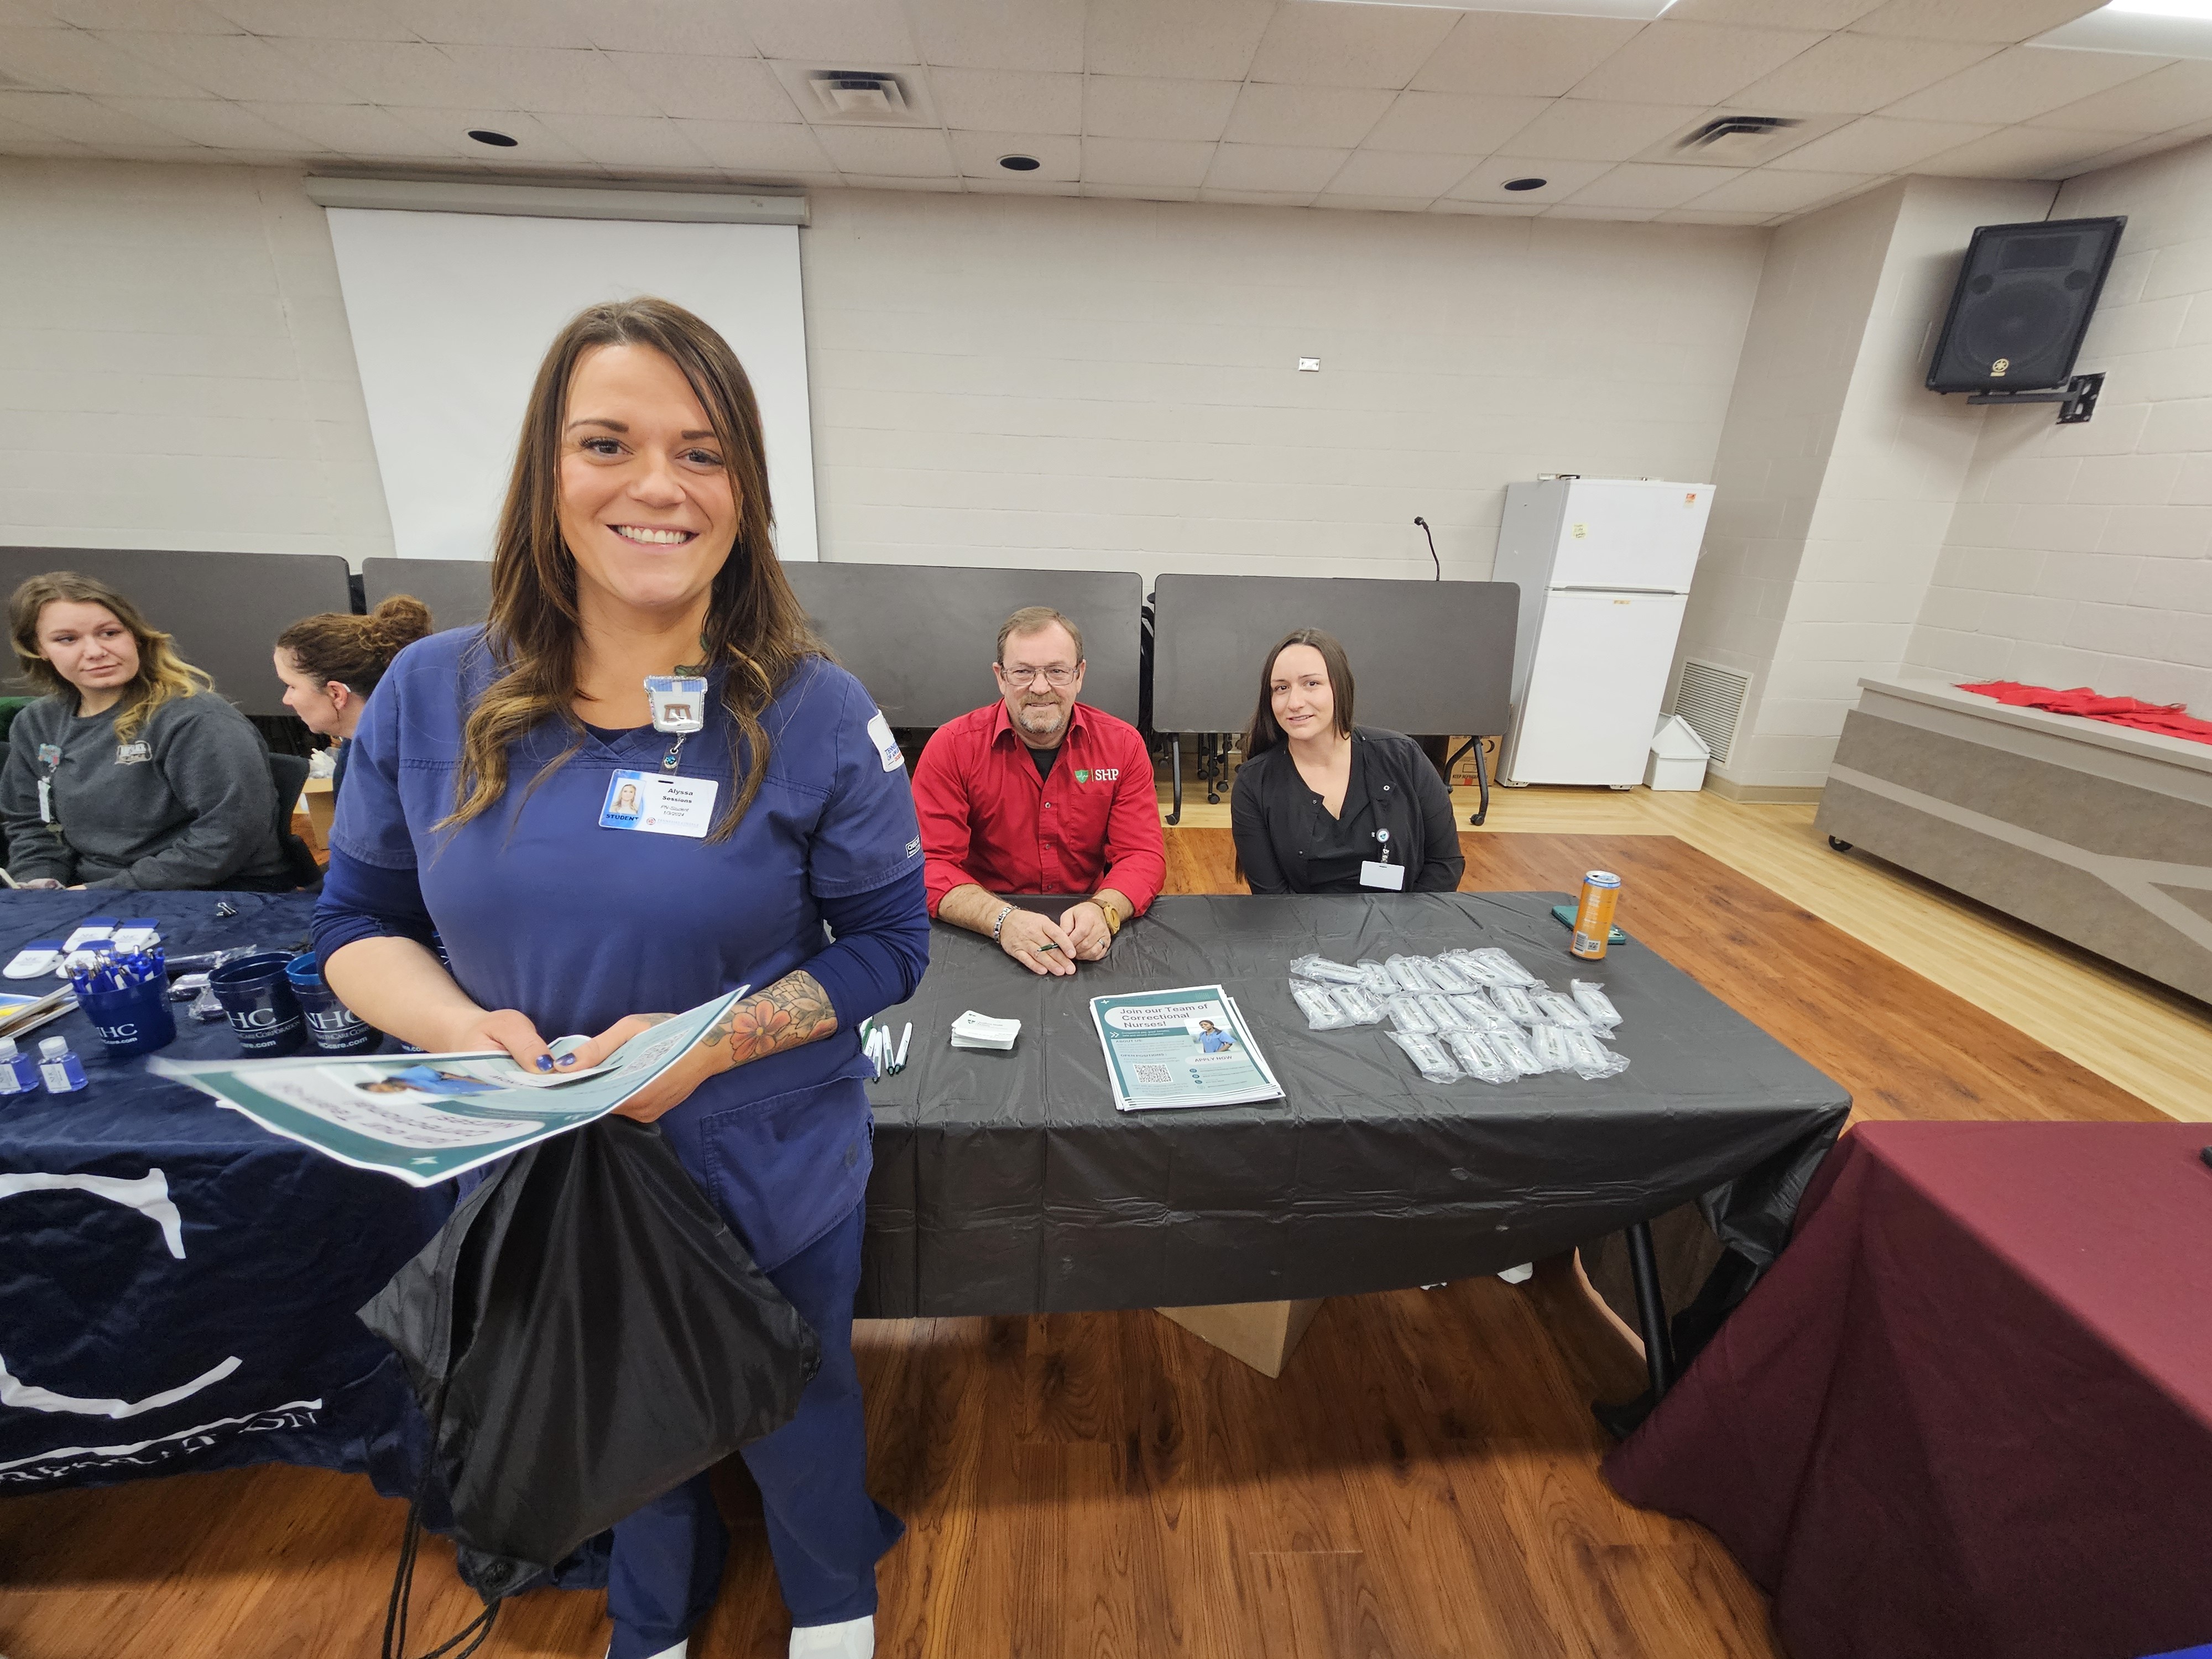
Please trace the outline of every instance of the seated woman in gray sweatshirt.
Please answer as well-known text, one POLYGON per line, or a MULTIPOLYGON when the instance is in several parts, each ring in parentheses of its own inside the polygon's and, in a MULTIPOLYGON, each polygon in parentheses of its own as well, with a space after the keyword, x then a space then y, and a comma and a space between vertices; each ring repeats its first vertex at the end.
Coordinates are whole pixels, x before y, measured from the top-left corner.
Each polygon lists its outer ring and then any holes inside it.
POLYGON ((295 884, 276 835, 276 803, 264 740, 248 720, 214 690, 209 676, 179 658, 167 635, 150 627, 125 597, 100 581, 68 571, 34 576, 16 590, 9 605, 12 641, 23 677, 48 695, 19 711, 9 732, 9 757, 0 771, 0 818, 5 821, 8 870, 20 885, 122 889, 283 890, 295 884))

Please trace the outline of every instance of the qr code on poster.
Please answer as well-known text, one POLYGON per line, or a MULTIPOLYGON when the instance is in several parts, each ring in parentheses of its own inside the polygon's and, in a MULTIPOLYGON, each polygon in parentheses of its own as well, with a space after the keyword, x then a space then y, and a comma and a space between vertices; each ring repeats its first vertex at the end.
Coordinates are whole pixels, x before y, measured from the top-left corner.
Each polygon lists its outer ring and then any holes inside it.
POLYGON ((1156 1064, 1138 1064, 1133 1067, 1136 1081, 1141 1085, 1164 1085, 1172 1082, 1172 1074, 1170 1066, 1156 1064))

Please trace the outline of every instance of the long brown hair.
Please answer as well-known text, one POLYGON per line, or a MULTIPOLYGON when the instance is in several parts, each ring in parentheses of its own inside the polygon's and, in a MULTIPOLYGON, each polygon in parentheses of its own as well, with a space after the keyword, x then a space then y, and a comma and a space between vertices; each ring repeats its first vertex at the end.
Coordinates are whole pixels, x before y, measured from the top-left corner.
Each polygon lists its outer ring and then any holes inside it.
POLYGON ((366 698, 379 682, 400 649, 432 632, 433 617, 425 604, 409 594, 389 595, 365 616, 335 612, 319 613, 296 621, 278 636, 276 646, 289 653, 299 670, 322 686, 335 682, 347 686, 357 698, 366 698))
POLYGON ((558 528, 559 460, 568 389, 583 354, 602 346, 635 345, 656 350, 677 365, 708 416, 739 504, 738 530, 731 553, 713 581, 703 635, 705 663, 726 669, 720 699, 733 724, 732 765, 741 783, 708 839, 729 837, 754 800, 767 768, 770 744, 760 718, 801 661, 821 652, 776 557, 761 422, 750 381, 726 341, 700 318, 666 300, 649 297, 589 307, 568 323, 549 348, 532 391, 495 544, 491 606, 484 640, 498 672, 468 717, 453 811, 437 827, 457 828, 488 811, 503 798, 508 783, 508 747, 550 715, 568 726, 572 741, 531 781, 532 792, 580 749, 584 729, 573 708, 580 635, 576 563, 558 528))
POLYGON ((1257 708, 1243 741, 1243 757, 1245 762, 1285 743, 1285 736, 1272 712, 1272 673, 1281 652, 1294 645, 1307 645, 1316 649, 1322 657, 1333 694, 1334 730, 1347 737, 1352 730, 1354 684, 1348 659, 1339 640, 1322 629, 1307 628, 1292 629, 1267 653, 1261 672, 1257 708))
POLYGON ((173 636, 151 626, 127 598, 107 584, 72 571, 57 571, 30 577, 15 590, 9 603, 11 637, 21 673, 35 689, 48 694, 76 694, 76 690, 40 652, 37 634, 39 620, 46 605, 58 602, 93 604, 106 608, 135 638, 138 656, 138 672, 123 690, 113 728, 119 741, 131 742, 164 702, 214 690, 211 677, 183 659, 173 649, 173 636))

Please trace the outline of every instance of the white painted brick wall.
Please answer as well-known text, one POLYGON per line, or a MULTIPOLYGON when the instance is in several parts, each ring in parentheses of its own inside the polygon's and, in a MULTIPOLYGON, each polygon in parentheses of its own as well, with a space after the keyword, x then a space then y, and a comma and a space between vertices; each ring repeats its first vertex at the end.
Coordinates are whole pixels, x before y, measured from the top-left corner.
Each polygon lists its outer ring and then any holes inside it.
POLYGON ((354 558, 392 553, 391 535, 325 223, 291 170, 0 159, 0 288, 9 301, 0 315, 0 544, 337 553, 354 558))
POLYGON ((2076 368, 2108 375, 2094 419, 2081 426, 2056 427, 2050 407, 1990 410, 1926 603, 1906 651, 1911 665, 1961 677, 2007 678, 2185 704, 2198 716, 2212 715, 2212 143, 2200 143, 2067 182, 2051 212, 2055 219, 2125 214, 2130 222, 2076 368))
POLYGON ((1548 472, 1708 478, 1764 252, 1765 234, 1694 227, 1314 211, 1035 198, 823 192, 803 242, 823 556, 896 562, 1420 577, 1431 568, 1414 514, 1430 520, 1447 577, 1487 577, 1505 483, 1548 472), (1321 374, 1297 373, 1299 356, 1321 357, 1321 374))

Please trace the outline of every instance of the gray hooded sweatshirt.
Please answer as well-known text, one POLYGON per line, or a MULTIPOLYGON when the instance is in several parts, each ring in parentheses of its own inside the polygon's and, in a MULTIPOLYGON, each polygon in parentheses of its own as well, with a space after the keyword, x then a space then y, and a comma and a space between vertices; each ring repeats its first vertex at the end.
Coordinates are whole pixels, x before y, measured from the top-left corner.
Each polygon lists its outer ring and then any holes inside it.
POLYGON ((265 743, 249 721, 218 694, 204 692, 165 702, 127 743, 118 743, 114 727, 120 708, 81 718, 73 691, 44 698, 20 710, 9 731, 9 752, 0 775, 0 817, 5 821, 9 872, 19 882, 44 878, 101 889, 288 889, 295 884, 276 831, 276 804, 265 743), (49 781, 48 811, 42 815, 39 782, 49 781))

